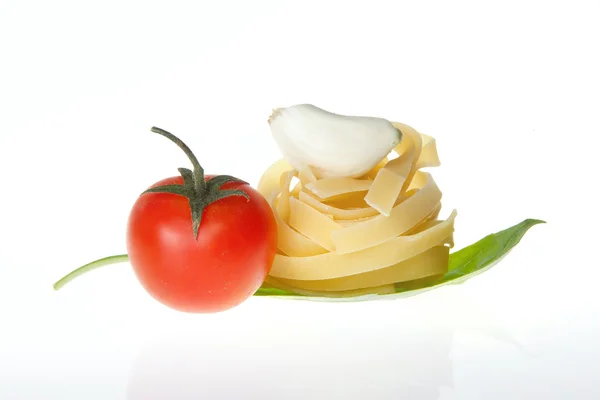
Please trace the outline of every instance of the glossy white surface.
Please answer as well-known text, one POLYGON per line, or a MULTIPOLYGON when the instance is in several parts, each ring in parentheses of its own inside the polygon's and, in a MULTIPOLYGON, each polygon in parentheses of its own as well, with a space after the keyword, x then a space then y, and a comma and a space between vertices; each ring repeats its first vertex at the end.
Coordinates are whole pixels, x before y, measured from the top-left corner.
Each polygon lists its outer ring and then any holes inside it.
MULTIPOLYGON (((264 298, 252 300, 228 313, 206 316, 183 316, 153 305, 133 284, 131 274, 122 271, 111 274, 125 282, 104 294, 109 298, 104 300, 92 293, 89 282, 62 295, 49 297, 19 323, 15 316, 8 321, 19 330, 10 330, 3 343, 1 398, 96 399, 167 399, 305 398, 449 399, 564 398, 593 399, 598 397, 598 319, 593 317, 593 308, 561 310, 560 303, 542 295, 544 305, 534 307, 520 290, 513 290, 506 302, 483 291, 508 272, 499 270, 462 287, 452 287, 401 301, 345 304, 291 302, 264 298)), ((504 270, 521 267, 519 262, 506 263, 504 270)))
POLYGON ((416 399, 600 399, 600 303, 597 246, 597 172, 600 94, 598 47, 600 6, 597 2, 504 1, 492 7, 487 2, 335 2, 298 1, 148 2, 105 1, 95 8, 84 2, 0 2, 1 73, 0 78, 0 283, 0 399, 416 399), (544 218, 498 266, 469 282, 404 300, 346 304, 314 303, 255 298, 226 313, 206 316, 176 314, 156 303, 140 287, 127 264, 97 270, 54 293, 51 284, 71 269, 102 256, 124 252, 125 222, 132 202, 144 187, 188 164, 178 149, 148 131, 153 124, 174 132, 193 148, 206 170, 241 176, 255 185, 266 167, 280 156, 265 123, 272 108, 307 102, 341 113, 380 116, 401 121, 437 138, 442 166, 431 171, 444 194, 444 216, 457 207, 456 249, 528 218, 544 218))

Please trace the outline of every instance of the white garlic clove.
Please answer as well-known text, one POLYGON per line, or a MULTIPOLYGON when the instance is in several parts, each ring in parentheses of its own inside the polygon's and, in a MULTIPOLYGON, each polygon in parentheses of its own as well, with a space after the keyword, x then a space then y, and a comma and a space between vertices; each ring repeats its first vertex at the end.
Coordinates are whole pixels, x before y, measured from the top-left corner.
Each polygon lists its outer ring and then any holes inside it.
POLYGON ((310 104, 303 104, 284 108, 275 109, 269 120, 270 127, 274 139, 287 161, 297 170, 308 165, 318 178, 349 177, 359 177, 365 174, 378 164, 402 140, 402 133, 387 120, 375 117, 347 116, 331 113, 310 104))

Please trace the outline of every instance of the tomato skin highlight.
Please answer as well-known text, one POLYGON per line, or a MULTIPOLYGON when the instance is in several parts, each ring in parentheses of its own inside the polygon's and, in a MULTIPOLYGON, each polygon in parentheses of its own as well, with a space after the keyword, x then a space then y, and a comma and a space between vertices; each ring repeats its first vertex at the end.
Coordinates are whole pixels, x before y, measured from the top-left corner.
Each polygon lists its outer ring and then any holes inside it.
MULTIPOLYGON (((190 205, 186 197, 169 193, 145 193, 138 197, 131 210, 127 225, 127 248, 129 259, 137 278, 148 293, 154 298, 170 308, 184 312, 199 313, 220 312, 237 306, 255 293, 263 283, 271 268, 277 248, 277 229, 273 212, 263 196, 247 184, 238 182, 227 182, 220 189, 239 189, 249 195, 249 200, 241 196, 226 197, 208 205, 203 212, 198 238, 194 238, 190 205)), ((183 183, 182 177, 177 176, 164 179, 150 187, 183 183)), ((206 176, 206 181, 214 176, 206 176)))

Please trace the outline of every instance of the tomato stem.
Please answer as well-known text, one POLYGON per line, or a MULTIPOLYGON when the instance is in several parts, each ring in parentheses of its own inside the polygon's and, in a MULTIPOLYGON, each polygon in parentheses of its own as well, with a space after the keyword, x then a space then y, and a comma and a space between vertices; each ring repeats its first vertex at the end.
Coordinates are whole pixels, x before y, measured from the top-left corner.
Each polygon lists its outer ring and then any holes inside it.
POLYGON ((205 179, 204 170, 191 150, 184 142, 169 132, 157 127, 152 127, 151 131, 162 135, 178 145, 186 154, 194 167, 193 172, 186 168, 180 168, 178 169, 184 181, 183 185, 178 184, 158 186, 148 189, 143 193, 168 193, 183 196, 187 198, 190 205, 192 217, 192 228, 195 240, 197 239, 202 218, 204 208, 214 202, 232 196, 240 196, 246 198, 246 202, 250 200, 249 195, 243 191, 238 189, 226 190, 219 190, 225 183, 234 182, 246 184, 248 183, 232 176, 224 175, 215 176, 207 181, 205 179))
POLYGON ((196 157, 188 146, 181 140, 174 135, 169 132, 157 127, 152 127, 151 130, 152 132, 157 133, 167 138, 173 142, 185 152, 192 164, 194 168, 194 186, 197 191, 202 191, 205 189, 206 185, 204 177, 204 170, 196 157))
POLYGON ((118 263, 127 262, 129 258, 127 254, 120 255, 116 255, 102 258, 91 262, 82 266, 66 275, 55 283, 53 286, 54 290, 58 290, 69 282, 78 277, 90 271, 104 266, 118 263))

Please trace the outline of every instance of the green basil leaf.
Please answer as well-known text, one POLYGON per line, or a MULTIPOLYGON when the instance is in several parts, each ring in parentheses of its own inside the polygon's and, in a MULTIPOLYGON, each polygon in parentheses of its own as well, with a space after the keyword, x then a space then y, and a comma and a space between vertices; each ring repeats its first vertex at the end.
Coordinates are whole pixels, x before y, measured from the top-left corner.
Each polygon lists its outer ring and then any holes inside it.
POLYGON ((487 236, 475 243, 451 254, 449 260, 449 268, 447 273, 439 280, 423 287, 402 287, 401 283, 397 285, 396 293, 383 295, 372 294, 350 298, 331 298, 304 296, 283 290, 271 288, 260 288, 254 296, 273 296, 290 299, 318 301, 341 302, 392 299, 402 298, 412 296, 449 284, 460 284, 471 278, 488 270, 500 261, 517 245, 528 230, 533 226, 545 222, 537 219, 526 219, 520 223, 502 231, 487 236))
POLYGON ((258 291, 254 293, 254 296, 298 296, 300 295, 280 289, 272 288, 266 288, 262 287, 258 289, 258 291))

